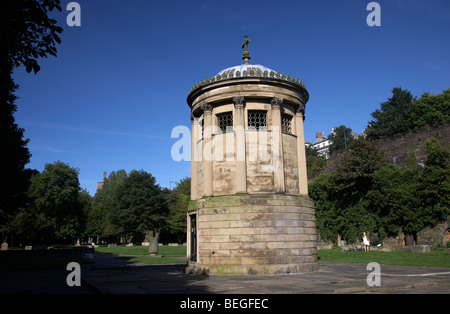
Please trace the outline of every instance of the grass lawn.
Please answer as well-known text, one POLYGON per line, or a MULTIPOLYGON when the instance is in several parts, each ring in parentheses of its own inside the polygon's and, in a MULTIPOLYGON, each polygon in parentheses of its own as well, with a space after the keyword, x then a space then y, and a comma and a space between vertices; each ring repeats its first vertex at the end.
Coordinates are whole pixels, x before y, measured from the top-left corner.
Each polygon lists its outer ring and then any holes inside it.
POLYGON ((428 253, 415 253, 398 251, 398 250, 390 252, 363 252, 365 251, 357 252, 350 252, 342 253, 340 248, 333 248, 331 249, 324 249, 318 250, 319 261, 321 261, 355 263, 362 263, 367 264, 371 262, 376 262, 380 264, 390 265, 413 266, 443 267, 450 268, 450 255, 446 249, 442 250, 435 249, 428 253))
POLYGON ((163 257, 149 257, 149 248, 146 246, 132 246, 130 247, 119 245, 115 247, 110 247, 100 246, 94 249, 96 252, 105 253, 125 255, 120 257, 121 258, 137 262, 141 262, 149 264, 186 264, 186 259, 181 259, 186 257, 186 246, 169 246, 167 245, 159 246, 158 255, 161 255, 163 257))

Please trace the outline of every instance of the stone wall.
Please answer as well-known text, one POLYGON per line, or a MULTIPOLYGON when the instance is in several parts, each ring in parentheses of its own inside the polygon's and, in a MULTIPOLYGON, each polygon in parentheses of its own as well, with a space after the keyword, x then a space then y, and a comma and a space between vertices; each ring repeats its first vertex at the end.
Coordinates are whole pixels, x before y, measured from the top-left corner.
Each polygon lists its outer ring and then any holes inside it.
POLYGON ((247 182, 247 189, 248 193, 259 193, 264 192, 268 193, 274 191, 274 172, 270 170, 272 163, 272 158, 270 154, 272 147, 272 132, 268 131, 252 131, 246 130, 246 160, 247 182), (266 143, 263 145, 260 143, 262 140, 266 143), (263 152, 261 147, 267 147, 263 152))
POLYGON ((299 188, 298 166, 297 153, 297 139, 295 135, 289 134, 282 134, 283 142, 283 149, 284 165, 285 183, 285 187, 286 193, 291 194, 298 194, 299 188))
POLYGON ((397 166, 404 167, 406 159, 408 156, 411 149, 415 148, 416 155, 419 163, 424 162, 426 157, 425 152, 420 148, 426 140, 430 138, 436 138, 443 144, 450 143, 450 125, 445 125, 417 133, 411 133, 397 136, 394 138, 382 140, 378 141, 377 145, 389 160, 389 162, 397 166))
POLYGON ((197 213, 198 221, 198 255, 197 262, 189 264, 191 271, 201 271, 217 275, 275 274, 314 271, 318 269, 316 228, 315 221, 314 206, 312 200, 306 196, 294 196, 278 194, 269 194, 265 195, 244 195, 218 196, 192 201, 190 206, 193 213, 197 213))
POLYGON ((417 234, 417 245, 429 245, 433 247, 440 245, 447 245, 446 241, 449 241, 445 237, 450 227, 450 217, 444 222, 439 224, 432 228, 426 228, 421 231, 417 234))

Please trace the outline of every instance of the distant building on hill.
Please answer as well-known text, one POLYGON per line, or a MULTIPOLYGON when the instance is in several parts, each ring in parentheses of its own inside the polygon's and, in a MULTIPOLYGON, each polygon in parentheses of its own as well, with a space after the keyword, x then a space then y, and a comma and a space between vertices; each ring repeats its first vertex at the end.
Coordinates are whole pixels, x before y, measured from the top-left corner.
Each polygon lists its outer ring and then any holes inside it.
POLYGON ((104 172, 103 175, 103 181, 101 182, 97 182, 97 191, 103 187, 106 177, 106 172, 104 172))
MULTIPOLYGON (((305 144, 308 146, 312 146, 312 147, 317 150, 319 156, 325 156, 326 160, 330 157, 329 152, 329 148, 332 143, 323 132, 316 132, 316 142, 312 145, 308 140, 305 144)), ((351 136, 355 138, 358 138, 358 134, 354 132, 351 132, 351 136)), ((334 134, 334 127, 331 132, 331 134, 334 134)))
POLYGON ((328 151, 331 144, 331 141, 327 139, 327 138, 324 133, 325 132, 316 132, 316 142, 313 144, 308 141, 305 144, 306 146, 311 147, 317 150, 319 156, 325 156, 328 160, 329 156, 328 151))

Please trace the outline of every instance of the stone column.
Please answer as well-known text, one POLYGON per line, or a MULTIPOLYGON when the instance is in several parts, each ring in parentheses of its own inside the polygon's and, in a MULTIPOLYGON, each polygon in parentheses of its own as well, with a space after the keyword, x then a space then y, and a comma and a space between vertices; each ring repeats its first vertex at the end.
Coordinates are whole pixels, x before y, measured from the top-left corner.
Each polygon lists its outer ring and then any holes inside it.
POLYGON ((192 116, 191 120, 192 124, 191 155, 191 200, 195 200, 199 198, 198 191, 198 169, 199 161, 197 158, 198 152, 199 154, 197 145, 199 138, 199 127, 198 118, 192 116))
POLYGON ((284 169, 283 154, 282 135, 281 120, 281 116, 280 107, 283 101, 282 99, 274 97, 271 101, 271 109, 272 119, 271 136, 273 140, 271 141, 272 145, 272 163, 274 171, 274 185, 275 193, 285 193, 285 186, 284 169))
POLYGON ((297 156, 298 164, 299 186, 299 194, 304 195, 308 195, 308 183, 307 176, 306 157, 304 137, 304 130, 303 125, 305 105, 301 103, 297 110, 295 119, 296 119, 295 123, 296 127, 297 143, 297 156))
POLYGON ((212 121, 212 105, 208 103, 204 103, 201 107, 204 112, 204 120, 203 143, 203 162, 202 160, 203 168, 203 184, 204 188, 203 195, 206 196, 211 196, 213 193, 213 153, 211 145, 212 137, 212 128, 213 130, 212 121))
POLYGON ((243 95, 238 97, 233 97, 233 99, 235 110, 234 121, 233 125, 236 136, 236 148, 235 152, 236 164, 236 193, 247 193, 247 184, 246 161, 246 144, 245 133, 244 120, 245 122, 244 113, 244 99, 243 95))

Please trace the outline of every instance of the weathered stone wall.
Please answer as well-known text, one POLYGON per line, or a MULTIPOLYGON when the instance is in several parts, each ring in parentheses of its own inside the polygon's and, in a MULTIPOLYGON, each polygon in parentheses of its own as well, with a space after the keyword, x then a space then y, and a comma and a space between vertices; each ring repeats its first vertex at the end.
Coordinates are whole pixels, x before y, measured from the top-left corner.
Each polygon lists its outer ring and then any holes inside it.
POLYGON ((439 224, 432 228, 426 228, 421 231, 417 234, 417 245, 429 245, 433 247, 440 245, 446 245, 446 241, 445 236, 450 227, 450 218, 444 222, 439 224))
POLYGON ((246 144, 247 188, 248 193, 273 192, 274 190, 274 172, 270 171, 272 164, 272 159, 270 153, 272 149, 272 132, 268 131, 246 131, 246 144), (265 141, 265 145, 261 145, 261 140, 265 141), (261 147, 267 147, 267 149, 261 150, 261 147))
POLYGON ((289 134, 282 134, 283 144, 284 169, 285 179, 285 187, 286 193, 291 194, 298 194, 299 188, 298 168, 297 151, 297 139, 295 135, 289 134))
POLYGON ((204 270, 210 274, 223 275, 269 274, 292 273, 318 270, 316 227, 313 201, 309 197, 272 194, 267 195, 250 195, 216 196, 191 202, 191 210, 197 209, 198 223, 198 258, 196 263, 190 263, 191 269, 204 270))
POLYGON ((381 140, 377 142, 377 145, 389 160, 389 162, 397 166, 404 167, 407 156, 408 157, 410 150, 414 148, 419 162, 423 162, 426 157, 425 153, 421 148, 423 143, 430 138, 437 138, 442 144, 446 143, 450 143, 450 125, 433 128, 423 132, 407 134, 390 139, 381 140))

